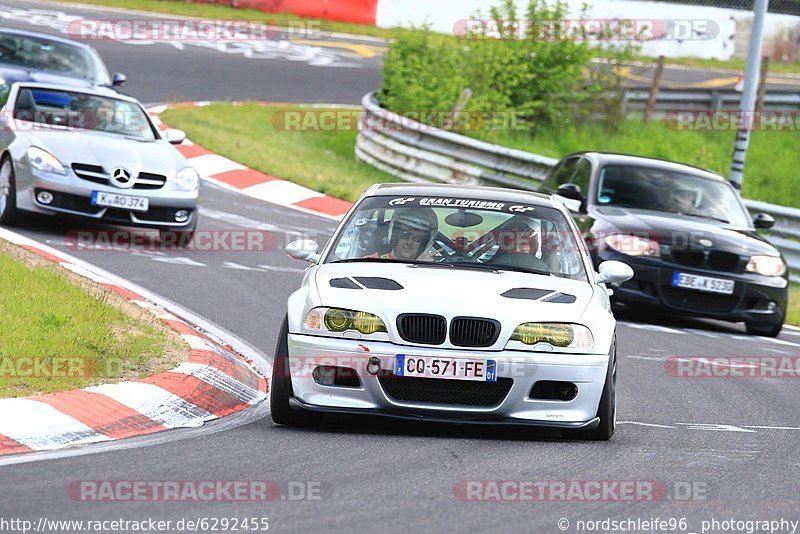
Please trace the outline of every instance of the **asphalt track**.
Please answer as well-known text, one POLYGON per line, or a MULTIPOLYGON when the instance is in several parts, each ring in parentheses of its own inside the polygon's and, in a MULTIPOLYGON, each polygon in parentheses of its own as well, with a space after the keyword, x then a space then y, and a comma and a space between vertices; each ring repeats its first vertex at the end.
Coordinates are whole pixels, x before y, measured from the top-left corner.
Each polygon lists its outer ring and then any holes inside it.
MULTIPOLYGON (((619 425, 617 435, 608 443, 568 441, 553 432, 389 422, 362 418, 331 418, 321 430, 298 430, 272 426, 265 405, 249 410, 233 423, 213 422, 204 429, 170 431, 169 439, 144 437, 121 446, 88 447, 78 456, 31 455, 25 463, 0 466, 0 514, 2 518, 85 520, 123 519, 127 520, 268 517, 271 532, 431 531, 561 532, 556 524, 563 517, 571 523, 564 532, 578 532, 577 520, 688 518, 686 532, 700 532, 701 520, 797 520, 799 415, 800 393, 795 379, 676 378, 665 372, 665 360, 672 356, 800 356, 800 332, 787 330, 776 340, 745 336, 741 326, 689 319, 622 315, 619 327, 619 425), (319 499, 265 503, 78 502, 67 494, 69 483, 80 480, 277 480, 284 489, 290 482, 319 484, 319 499), (453 490, 463 480, 595 480, 661 481, 671 495, 655 502, 609 500, 598 502, 461 502, 453 490), (693 500, 682 501, 682 489, 695 484, 693 500)), ((70 219, 36 218, 17 230, 134 282, 223 327, 270 357, 288 294, 299 284, 304 266, 279 252, 148 252, 76 250, 64 243, 71 231, 93 227, 70 219)), ((194 51, 202 71, 195 74, 187 65, 186 50, 147 48, 147 53, 115 43, 102 43, 110 64, 130 74, 129 92, 146 101, 164 101, 170 94, 195 99, 239 99, 250 90, 259 99, 354 102, 378 81, 367 68, 319 67, 282 58, 258 60, 258 73, 253 73, 254 58, 237 62, 211 49, 194 51), (163 75, 179 65, 181 76, 163 75)), ((329 220, 272 205, 204 184, 201 230, 266 230, 281 237, 288 232, 304 232, 323 241, 334 226, 329 220)))

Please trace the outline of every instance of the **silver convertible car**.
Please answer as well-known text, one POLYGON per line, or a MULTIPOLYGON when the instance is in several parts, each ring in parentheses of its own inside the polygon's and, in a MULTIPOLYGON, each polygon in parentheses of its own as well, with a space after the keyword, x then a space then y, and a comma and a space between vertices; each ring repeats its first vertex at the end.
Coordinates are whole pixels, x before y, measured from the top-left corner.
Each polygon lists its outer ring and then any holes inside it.
POLYGON ((191 240, 197 221, 197 203, 200 179, 198 173, 170 143, 180 143, 186 136, 179 130, 166 130, 163 138, 139 102, 108 89, 79 89, 48 84, 18 83, 9 84, 0 83, 0 224, 22 218, 24 212, 47 214, 68 214, 110 223, 159 229, 163 237, 183 245, 191 240))
POLYGON ((313 241, 296 241, 286 248, 290 256, 311 262, 300 288, 288 298, 288 313, 278 335, 271 386, 271 413, 276 424, 313 425, 323 413, 377 414, 391 417, 471 423, 502 423, 557 427, 592 439, 608 439, 614 434, 616 413, 616 322, 610 310, 608 285, 631 279, 632 269, 619 261, 604 262, 595 273, 589 254, 567 209, 557 197, 496 188, 413 184, 374 185, 359 199, 321 252, 313 241))

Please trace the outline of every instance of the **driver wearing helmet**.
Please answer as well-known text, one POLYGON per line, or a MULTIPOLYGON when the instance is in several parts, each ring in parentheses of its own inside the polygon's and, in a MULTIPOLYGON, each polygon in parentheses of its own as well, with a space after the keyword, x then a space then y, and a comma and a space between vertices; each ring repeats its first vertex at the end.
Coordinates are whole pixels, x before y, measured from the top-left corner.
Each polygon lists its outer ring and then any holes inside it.
POLYGON ((432 209, 427 207, 413 208, 398 208, 393 215, 389 229, 389 243, 392 249, 387 253, 380 256, 377 252, 371 256, 388 259, 411 260, 430 260, 438 251, 428 252, 438 232, 438 218, 432 209))
POLYGON ((690 213, 694 208, 697 197, 697 191, 688 187, 678 185, 672 191, 672 205, 675 211, 679 213, 690 213))

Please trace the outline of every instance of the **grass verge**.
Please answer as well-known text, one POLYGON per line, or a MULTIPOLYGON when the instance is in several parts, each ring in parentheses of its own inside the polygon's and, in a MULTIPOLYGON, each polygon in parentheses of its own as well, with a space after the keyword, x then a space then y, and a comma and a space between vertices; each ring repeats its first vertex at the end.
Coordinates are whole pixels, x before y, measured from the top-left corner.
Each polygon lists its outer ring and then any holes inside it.
MULTIPOLYGON (((193 142, 244 165, 260 171, 338 198, 355 201, 368 186, 381 182, 394 182, 398 179, 356 160, 354 154, 357 131, 284 131, 273 126, 273 117, 276 112, 297 111, 300 107, 277 107, 254 104, 234 105, 218 104, 204 107, 169 109, 160 116, 170 126, 185 130, 193 142)), ((321 112, 325 109, 314 109, 321 112)))
POLYGON ((28 252, 0 241, 0 320, 4 328, 0 341, 0 397, 20 397, 81 388, 99 384, 139 378, 170 369, 187 354, 178 337, 149 312, 91 282, 28 252))

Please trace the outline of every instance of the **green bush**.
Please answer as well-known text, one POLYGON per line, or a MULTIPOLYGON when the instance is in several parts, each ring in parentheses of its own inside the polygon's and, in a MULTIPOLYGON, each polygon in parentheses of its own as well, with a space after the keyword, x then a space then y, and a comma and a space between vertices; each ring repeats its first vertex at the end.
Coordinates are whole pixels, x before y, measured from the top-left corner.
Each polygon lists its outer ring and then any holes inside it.
POLYGON ((596 53, 589 39, 575 39, 566 32, 566 3, 560 0, 550 4, 543 0, 530 0, 522 18, 513 0, 504 0, 500 6, 492 8, 488 19, 483 19, 479 13, 470 25, 468 35, 460 37, 435 34, 426 27, 403 35, 391 42, 389 51, 384 61, 384 82, 380 97, 382 104, 399 113, 424 110, 446 112, 452 109, 464 89, 470 88, 473 95, 464 109, 486 118, 513 113, 518 118, 516 127, 535 133, 541 129, 600 121, 607 126, 617 124, 621 116, 622 80, 614 67, 633 54, 632 47, 605 47, 609 62, 605 67, 592 67, 591 62, 596 53))

